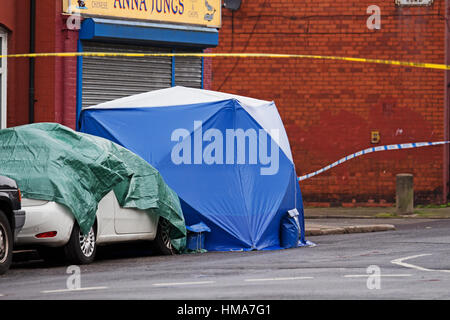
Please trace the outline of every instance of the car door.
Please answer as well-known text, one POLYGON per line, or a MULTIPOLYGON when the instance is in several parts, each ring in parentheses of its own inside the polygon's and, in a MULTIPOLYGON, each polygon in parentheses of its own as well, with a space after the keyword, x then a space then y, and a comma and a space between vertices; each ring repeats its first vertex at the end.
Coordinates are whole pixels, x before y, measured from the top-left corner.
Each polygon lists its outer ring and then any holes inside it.
POLYGON ((150 215, 145 211, 133 208, 122 208, 119 204, 115 195, 113 198, 115 210, 115 219, 114 223, 116 234, 135 234, 148 233, 152 234, 156 233, 157 221, 159 220, 154 215, 150 215))
POLYGON ((97 236, 98 238, 114 236, 115 234, 115 228, 114 224, 115 214, 115 210, 114 201, 117 201, 113 191, 111 191, 99 202, 97 211, 98 229, 99 227, 97 236))

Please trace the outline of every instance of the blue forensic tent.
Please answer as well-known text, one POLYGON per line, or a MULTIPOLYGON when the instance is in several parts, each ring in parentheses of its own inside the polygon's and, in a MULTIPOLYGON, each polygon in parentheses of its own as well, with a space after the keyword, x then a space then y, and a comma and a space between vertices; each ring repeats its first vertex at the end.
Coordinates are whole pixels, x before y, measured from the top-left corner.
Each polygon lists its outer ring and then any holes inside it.
POLYGON ((123 98, 100 104, 83 110, 80 116, 80 131, 110 139, 139 155, 159 171, 167 183, 180 197, 185 221, 188 226, 203 222, 212 230, 205 238, 205 249, 213 251, 281 249, 280 236, 282 222, 289 210, 296 209, 299 213, 300 245, 305 244, 304 231, 303 203, 287 135, 274 102, 265 101, 212 91, 180 87, 173 87, 123 98))

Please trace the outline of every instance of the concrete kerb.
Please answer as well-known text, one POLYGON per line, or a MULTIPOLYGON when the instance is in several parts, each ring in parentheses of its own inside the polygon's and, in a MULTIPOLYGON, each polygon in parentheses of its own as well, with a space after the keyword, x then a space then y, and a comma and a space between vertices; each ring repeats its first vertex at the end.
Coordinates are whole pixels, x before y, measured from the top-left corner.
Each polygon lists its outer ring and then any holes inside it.
POLYGON ((363 233, 376 232, 387 231, 391 231, 396 230, 395 226, 390 224, 364 225, 335 226, 328 226, 312 224, 307 223, 305 227, 305 235, 308 236, 329 235, 334 234, 340 234, 363 233))
POLYGON ((391 231, 396 230, 395 225, 383 223, 377 224, 375 220, 380 219, 388 220, 391 219, 406 219, 403 221, 414 219, 445 219, 450 218, 450 207, 436 208, 415 208, 414 213, 406 215, 397 215, 395 207, 375 208, 367 208, 363 207, 351 208, 339 208, 305 208, 305 236, 312 236, 338 234, 363 233, 374 232, 391 231), (362 225, 360 220, 356 222, 357 219, 364 219, 362 225))

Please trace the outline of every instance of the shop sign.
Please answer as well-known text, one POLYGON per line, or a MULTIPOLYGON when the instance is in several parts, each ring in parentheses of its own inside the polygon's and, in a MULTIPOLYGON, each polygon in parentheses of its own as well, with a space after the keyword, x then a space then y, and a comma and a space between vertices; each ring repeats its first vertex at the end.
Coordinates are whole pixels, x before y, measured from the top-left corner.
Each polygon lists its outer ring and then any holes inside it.
POLYGON ((432 4, 434 0, 395 0, 396 5, 401 6, 410 6, 408 7, 417 6, 428 6, 432 4))
POLYGON ((187 24, 204 26, 218 28, 221 26, 221 0, 83 0, 63 0, 63 11, 67 14, 80 14, 83 16, 95 16, 152 21, 187 24))

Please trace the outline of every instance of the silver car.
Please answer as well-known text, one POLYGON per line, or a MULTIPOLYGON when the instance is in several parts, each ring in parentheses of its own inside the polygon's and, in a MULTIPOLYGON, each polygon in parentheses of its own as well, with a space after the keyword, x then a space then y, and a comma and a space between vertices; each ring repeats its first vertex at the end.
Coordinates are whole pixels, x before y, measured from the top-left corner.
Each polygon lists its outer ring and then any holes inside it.
POLYGON ((95 257, 97 246, 108 244, 144 240, 151 241, 154 248, 161 254, 169 255, 175 253, 171 243, 169 235, 171 226, 167 220, 150 214, 145 211, 131 208, 122 208, 119 204, 113 190, 99 202, 95 223, 88 234, 82 234, 78 225, 70 209, 63 205, 56 202, 22 198, 22 205, 27 213, 27 219, 17 238, 17 246, 37 249, 42 258, 50 260, 60 258, 63 254, 69 263, 76 264, 87 264, 92 262, 95 257))

